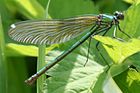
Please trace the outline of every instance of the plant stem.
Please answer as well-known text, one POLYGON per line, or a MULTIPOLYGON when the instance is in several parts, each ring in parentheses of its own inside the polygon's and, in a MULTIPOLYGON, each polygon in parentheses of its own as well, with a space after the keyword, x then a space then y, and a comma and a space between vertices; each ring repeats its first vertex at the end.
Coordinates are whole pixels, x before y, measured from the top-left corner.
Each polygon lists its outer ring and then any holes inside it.
MULTIPOLYGON (((45 47, 47 46, 43 45, 40 45, 39 48, 39 52, 37 64, 37 71, 38 71, 44 66, 45 62, 45 47)), ((42 75, 37 81, 37 93, 43 93, 41 92, 43 89, 43 84, 45 83, 43 83, 45 79, 45 75, 42 75)))
POLYGON ((0 16, 0 93, 7 93, 7 69, 6 65, 5 52, 5 42, 3 30, 2 26, 1 15, 0 16))
MULTIPOLYGON (((39 48, 39 52, 37 64, 37 71, 39 71, 45 64, 45 51, 46 45, 40 45, 39 48)), ((46 79, 45 76, 46 75, 42 75, 37 81, 37 93, 42 93, 45 79, 46 79)), ((50 0, 48 0, 48 3, 46 7, 46 13, 45 18, 48 19, 49 17, 48 10, 50 2, 50 0)))

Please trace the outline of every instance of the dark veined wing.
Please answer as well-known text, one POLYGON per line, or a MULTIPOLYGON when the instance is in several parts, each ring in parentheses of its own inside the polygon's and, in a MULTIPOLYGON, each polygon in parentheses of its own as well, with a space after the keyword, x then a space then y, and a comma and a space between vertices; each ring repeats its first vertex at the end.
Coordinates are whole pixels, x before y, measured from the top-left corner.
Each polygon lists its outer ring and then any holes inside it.
POLYGON ((76 37, 81 34, 88 28, 95 24, 96 19, 97 21, 97 16, 82 16, 84 17, 79 17, 67 19, 59 20, 31 20, 19 22, 11 25, 11 29, 9 31, 9 36, 14 40, 20 42, 22 42, 34 44, 52 44, 65 42, 71 39, 76 37))

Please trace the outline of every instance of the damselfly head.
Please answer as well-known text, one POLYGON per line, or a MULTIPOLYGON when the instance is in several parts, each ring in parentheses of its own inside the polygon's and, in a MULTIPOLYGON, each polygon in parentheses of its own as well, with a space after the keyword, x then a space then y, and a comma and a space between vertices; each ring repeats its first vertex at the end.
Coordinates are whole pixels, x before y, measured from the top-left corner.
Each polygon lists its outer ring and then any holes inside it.
POLYGON ((117 19, 122 20, 124 19, 124 14, 121 12, 116 11, 114 14, 115 15, 117 19))

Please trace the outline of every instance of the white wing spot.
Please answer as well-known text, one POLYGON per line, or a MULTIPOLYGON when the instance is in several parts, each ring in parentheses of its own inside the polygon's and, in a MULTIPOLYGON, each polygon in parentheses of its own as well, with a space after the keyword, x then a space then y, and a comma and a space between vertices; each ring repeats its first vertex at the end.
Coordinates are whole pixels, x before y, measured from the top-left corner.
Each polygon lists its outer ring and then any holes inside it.
POLYGON ((11 28, 16 28, 16 26, 17 25, 13 24, 12 23, 11 28))

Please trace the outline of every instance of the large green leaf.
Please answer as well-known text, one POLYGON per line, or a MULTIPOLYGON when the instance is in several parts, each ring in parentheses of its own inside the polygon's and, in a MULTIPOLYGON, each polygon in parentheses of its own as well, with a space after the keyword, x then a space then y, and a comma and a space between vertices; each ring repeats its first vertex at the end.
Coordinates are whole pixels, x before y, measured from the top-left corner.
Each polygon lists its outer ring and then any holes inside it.
MULTIPOLYGON (((46 80, 46 86, 44 90, 45 92, 43 93, 69 93, 74 92, 83 93, 87 93, 87 92, 91 93, 91 88, 95 86, 95 82, 96 83, 98 79, 100 74, 104 71, 103 68, 104 67, 100 65, 91 59, 90 58, 86 66, 84 66, 85 62, 87 58, 86 56, 83 56, 74 52, 73 52, 64 59, 62 61, 60 64, 58 64, 54 67, 47 73, 45 74, 52 76, 46 80)), ((60 55, 59 51, 56 51, 52 52, 51 57, 50 56, 46 57, 47 60, 51 59, 52 60, 55 55, 59 53, 60 55)), ((100 88, 102 87, 102 83, 101 81, 100 85, 101 83, 100 88)), ((99 87, 98 88, 99 90, 99 87)))
POLYGON ((140 51, 140 42, 139 44, 140 40, 138 39, 132 39, 131 41, 127 42, 122 42, 108 37, 96 36, 95 35, 95 39, 100 41, 104 44, 103 45, 105 48, 109 55, 112 59, 114 63, 121 63, 128 57, 140 51))

